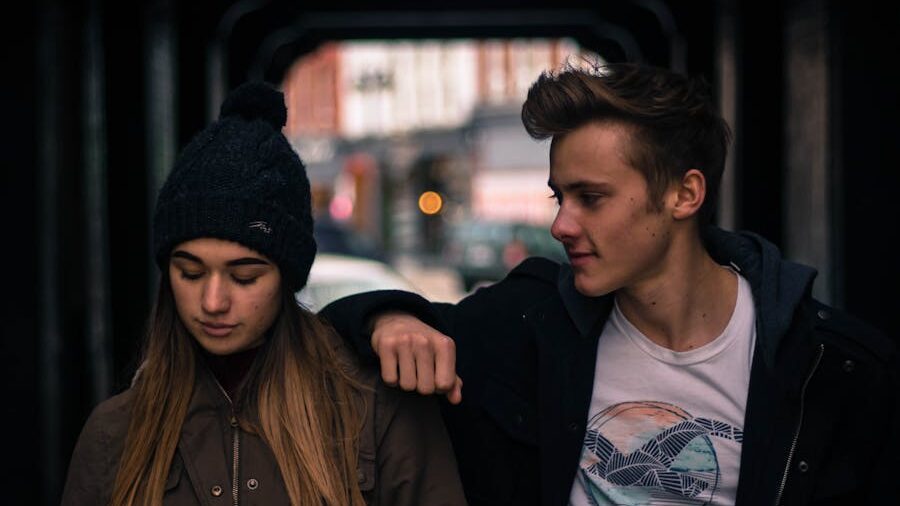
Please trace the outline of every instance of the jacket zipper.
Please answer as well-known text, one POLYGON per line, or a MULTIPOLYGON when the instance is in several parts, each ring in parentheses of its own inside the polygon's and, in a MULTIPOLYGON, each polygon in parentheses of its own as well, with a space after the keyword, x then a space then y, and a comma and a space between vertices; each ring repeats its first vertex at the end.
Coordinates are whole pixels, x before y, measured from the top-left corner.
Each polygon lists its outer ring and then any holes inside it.
POLYGON ((232 487, 233 505, 238 506, 238 494, 239 490, 238 483, 240 438, 240 431, 236 417, 232 414, 230 421, 232 427, 233 454, 232 487))
POLYGON ((800 395, 800 410, 799 417, 790 448, 779 489, 776 497, 775 506, 780 505, 785 488, 792 461, 795 454, 796 448, 803 422, 805 401, 805 393, 808 385, 815 373, 821 361, 824 351, 824 344, 820 343, 817 357, 803 384, 800 395))
POLYGON ((230 397, 216 379, 216 385, 225 397, 228 402, 231 409, 230 422, 232 429, 232 442, 233 456, 232 479, 232 490, 233 506, 239 506, 239 483, 238 479, 240 455, 240 433, 238 421, 234 413, 234 406, 230 397))

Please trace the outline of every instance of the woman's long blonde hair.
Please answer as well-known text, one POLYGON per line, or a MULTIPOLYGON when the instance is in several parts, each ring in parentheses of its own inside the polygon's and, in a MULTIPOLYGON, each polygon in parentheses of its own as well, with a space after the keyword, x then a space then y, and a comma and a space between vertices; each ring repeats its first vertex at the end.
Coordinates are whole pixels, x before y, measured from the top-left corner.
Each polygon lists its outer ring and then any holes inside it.
MULTIPOLYGON (((246 394, 241 427, 258 433, 272 449, 293 506, 365 505, 356 477, 358 435, 362 425, 360 386, 348 376, 346 364, 341 363, 333 348, 333 330, 312 313, 296 304, 292 293, 282 287, 281 310, 266 341, 261 347, 242 390, 246 394)), ((133 408, 123 452, 111 495, 111 506, 156 506, 162 503, 165 484, 192 395, 199 355, 195 342, 179 319, 167 274, 163 273, 145 341, 141 370, 134 383, 133 408)))

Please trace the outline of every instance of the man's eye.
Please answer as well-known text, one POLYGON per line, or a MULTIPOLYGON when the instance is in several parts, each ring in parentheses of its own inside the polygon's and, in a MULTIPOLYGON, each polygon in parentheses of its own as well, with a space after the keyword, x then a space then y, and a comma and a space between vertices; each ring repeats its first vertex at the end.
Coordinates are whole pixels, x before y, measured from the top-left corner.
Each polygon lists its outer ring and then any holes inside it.
POLYGON ((581 201, 584 205, 593 205, 597 203, 604 197, 600 194, 594 193, 587 193, 585 194, 581 194, 579 197, 581 201))
POLYGON ((562 198, 561 194, 557 192, 553 192, 552 194, 547 197, 554 200, 555 200, 557 204, 561 204, 562 198))

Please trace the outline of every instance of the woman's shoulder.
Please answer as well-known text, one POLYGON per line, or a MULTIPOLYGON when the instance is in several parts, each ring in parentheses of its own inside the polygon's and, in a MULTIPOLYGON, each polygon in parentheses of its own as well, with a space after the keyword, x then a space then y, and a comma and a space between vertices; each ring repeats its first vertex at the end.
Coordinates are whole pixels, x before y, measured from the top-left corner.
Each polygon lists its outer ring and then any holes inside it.
POLYGON ((82 438, 100 439, 107 443, 124 438, 127 433, 134 395, 133 390, 130 388, 99 403, 92 411, 86 422, 82 431, 82 438))
POLYGON ((102 402, 95 407, 85 423, 72 454, 62 501, 64 506, 107 503, 127 432, 133 395, 130 389, 102 402))
POLYGON ((134 397, 134 390, 130 388, 108 398, 97 405, 92 412, 91 416, 100 419, 108 421, 114 421, 123 417, 128 418, 134 397))

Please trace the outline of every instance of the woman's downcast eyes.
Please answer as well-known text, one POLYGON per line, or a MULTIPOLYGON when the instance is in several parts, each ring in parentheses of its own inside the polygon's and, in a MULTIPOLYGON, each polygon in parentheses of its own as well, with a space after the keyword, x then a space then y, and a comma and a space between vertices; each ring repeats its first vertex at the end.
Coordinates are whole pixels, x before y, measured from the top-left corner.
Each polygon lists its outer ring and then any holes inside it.
POLYGON ((187 280, 198 280, 204 274, 201 272, 190 272, 183 270, 181 270, 181 278, 187 280))
MULTIPOLYGON (((230 276, 235 283, 242 285, 250 285, 256 282, 260 275, 242 276, 232 273, 230 276)), ((205 271, 199 271, 195 272, 193 271, 181 270, 181 278, 188 281, 195 281, 200 279, 205 275, 205 271)))
POLYGON ((243 285, 250 285, 254 283, 255 283, 259 276, 246 278, 233 275, 232 274, 232 279, 237 283, 243 285))

